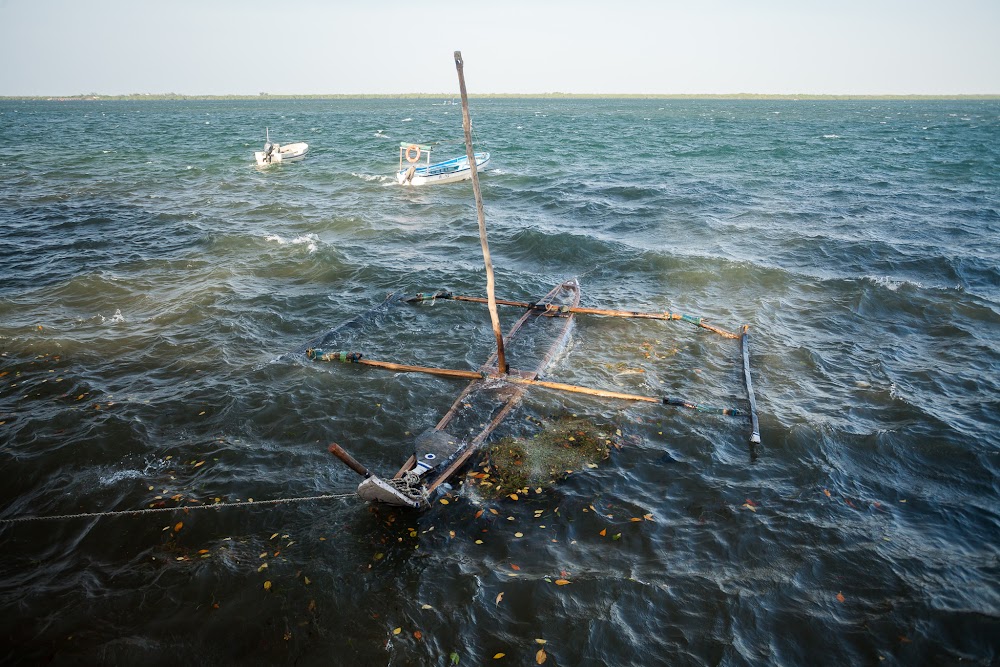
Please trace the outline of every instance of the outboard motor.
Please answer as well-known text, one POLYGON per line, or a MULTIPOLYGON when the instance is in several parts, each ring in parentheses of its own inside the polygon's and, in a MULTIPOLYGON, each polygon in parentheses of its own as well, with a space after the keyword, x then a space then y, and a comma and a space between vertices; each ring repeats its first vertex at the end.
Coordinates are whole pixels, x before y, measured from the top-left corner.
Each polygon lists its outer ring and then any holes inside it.
POLYGON ((267 141, 264 146, 264 160, 270 164, 272 158, 272 154, 276 146, 269 141, 267 141))

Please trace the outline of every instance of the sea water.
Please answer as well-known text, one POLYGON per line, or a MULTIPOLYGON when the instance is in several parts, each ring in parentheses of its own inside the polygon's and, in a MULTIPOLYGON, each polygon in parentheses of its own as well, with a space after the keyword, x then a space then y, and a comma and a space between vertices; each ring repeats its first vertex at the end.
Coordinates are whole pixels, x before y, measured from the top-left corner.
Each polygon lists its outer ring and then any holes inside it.
MULTIPOLYGON (((1000 658, 1000 511, 997 504, 1000 441, 1000 103, 993 101, 800 101, 472 99, 476 149, 492 152, 492 168, 480 177, 498 296, 531 301, 565 278, 579 277, 585 307, 685 313, 736 333, 746 324, 762 444, 751 448, 749 419, 532 389, 503 428, 517 430, 571 413, 620 430, 623 446, 597 467, 574 471, 563 482, 499 502, 485 500, 464 476, 426 513, 368 507, 351 495, 359 478, 326 451, 336 441, 377 474, 392 474, 411 453, 413 436, 433 426, 464 385, 451 379, 308 361, 302 349, 340 324, 332 339, 373 359, 473 370, 489 356, 494 340, 486 307, 448 301, 375 309, 389 295, 443 290, 484 297, 486 281, 472 185, 398 187, 399 142, 435 143, 434 160, 464 154, 460 108, 430 100, 0 101, 0 535, 0 661, 9 664, 401 665, 488 664, 624 665, 993 664, 1000 658), (309 142, 305 160, 258 170, 253 163, 267 127, 278 143, 309 142), (164 510, 134 515, 76 516, 141 509, 164 510)), ((577 316, 571 340, 545 378, 590 387, 748 410, 739 343, 688 323, 577 316)), ((499 316, 508 327, 521 313, 508 307, 499 316)))

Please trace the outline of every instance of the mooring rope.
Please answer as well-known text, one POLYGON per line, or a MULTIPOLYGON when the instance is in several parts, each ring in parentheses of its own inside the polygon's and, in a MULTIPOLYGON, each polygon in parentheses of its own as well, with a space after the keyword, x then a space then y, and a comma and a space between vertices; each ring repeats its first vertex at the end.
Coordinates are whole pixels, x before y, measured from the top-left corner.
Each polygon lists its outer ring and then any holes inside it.
POLYGON ((285 504, 300 502, 343 498, 355 496, 355 492, 354 493, 330 494, 316 496, 256 501, 245 501, 229 503, 217 503, 201 505, 182 506, 101 512, 7 518, 0 518, 0 524, 52 520, 63 520, 85 518, 100 518, 118 516, 135 516, 147 514, 205 509, 212 509, 216 510, 237 507, 285 504))

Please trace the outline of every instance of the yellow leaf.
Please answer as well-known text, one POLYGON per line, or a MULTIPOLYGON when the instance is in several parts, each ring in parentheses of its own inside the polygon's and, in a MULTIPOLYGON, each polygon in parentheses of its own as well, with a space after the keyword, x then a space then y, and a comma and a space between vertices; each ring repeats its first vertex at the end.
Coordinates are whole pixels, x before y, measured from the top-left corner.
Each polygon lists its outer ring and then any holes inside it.
POLYGON ((546 661, 547 657, 546 653, 545 653, 544 649, 539 649, 537 653, 535 658, 537 664, 541 665, 546 661))
POLYGON ((560 586, 570 584, 571 582, 565 579, 558 579, 553 583, 560 586))
POLYGON ((602 536, 606 536, 606 529, 602 529, 599 534, 602 536))
POLYGON ((519 532, 516 532, 515 535, 515 537, 519 538, 523 537, 523 533, 519 532))
POLYGON ((305 585, 309 585, 311 584, 311 580, 307 577, 304 577, 304 583, 305 585))
POLYGON ((179 522, 175 524, 174 529, 173 527, 174 532, 179 532, 183 527, 183 522, 179 522))
POLYGON ((499 659, 504 657, 505 655, 506 654, 501 652, 496 654, 493 657, 493 659, 499 659))
POLYGON ((518 495, 515 493, 511 493, 513 494, 509 494, 509 496, 512 500, 517 501, 518 499, 518 495))
POLYGON ((500 592, 497 596, 495 600, 495 604, 498 605, 500 601, 502 601, 504 593, 500 592))
POLYGON ((278 536, 279 533, 275 532, 277 533, 271 534, 273 535, 269 538, 272 539, 273 539, 278 536))
POLYGON ((397 635, 401 633, 401 629, 400 627, 396 627, 392 632, 393 635, 397 635))
POLYGON ((831 497, 831 494, 828 489, 824 489, 823 491, 824 493, 827 497, 831 497))
POLYGON ((271 589, 272 585, 270 581, 265 581, 263 585, 264 590, 268 591, 271 589))
POLYGON ((196 468, 201 466, 205 464, 205 461, 203 460, 194 465, 195 469, 196 468))
POLYGON ((264 569, 268 568, 268 564, 267 563, 263 563, 258 569, 258 573, 262 572, 264 569))
POLYGON ((641 522, 642 520, 642 518, 637 517, 634 517, 630 518, 631 523, 632 522, 641 522))
POLYGON ((534 641, 538 644, 543 645, 547 643, 547 642, 545 639, 537 638, 534 641))
POLYGON ((483 541, 481 540, 475 540, 475 544, 483 544, 483 541))
POLYGON ((444 505, 448 505, 449 503, 448 499, 442 498, 440 499, 440 503, 444 505))
POLYGON ((490 512, 495 515, 498 515, 498 511, 496 509, 492 508, 490 508, 490 512))

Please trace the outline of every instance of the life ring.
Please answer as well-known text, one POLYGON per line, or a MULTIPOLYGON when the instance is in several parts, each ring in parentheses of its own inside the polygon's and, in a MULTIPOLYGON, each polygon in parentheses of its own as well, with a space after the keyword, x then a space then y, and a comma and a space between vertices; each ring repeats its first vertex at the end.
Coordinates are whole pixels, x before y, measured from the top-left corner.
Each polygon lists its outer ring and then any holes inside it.
POLYGON ((419 146, 414 144, 412 144, 407 147, 406 152, 406 160, 410 163, 416 163, 419 159, 421 154, 421 150, 419 146), (415 154, 412 152, 415 151, 415 154))

